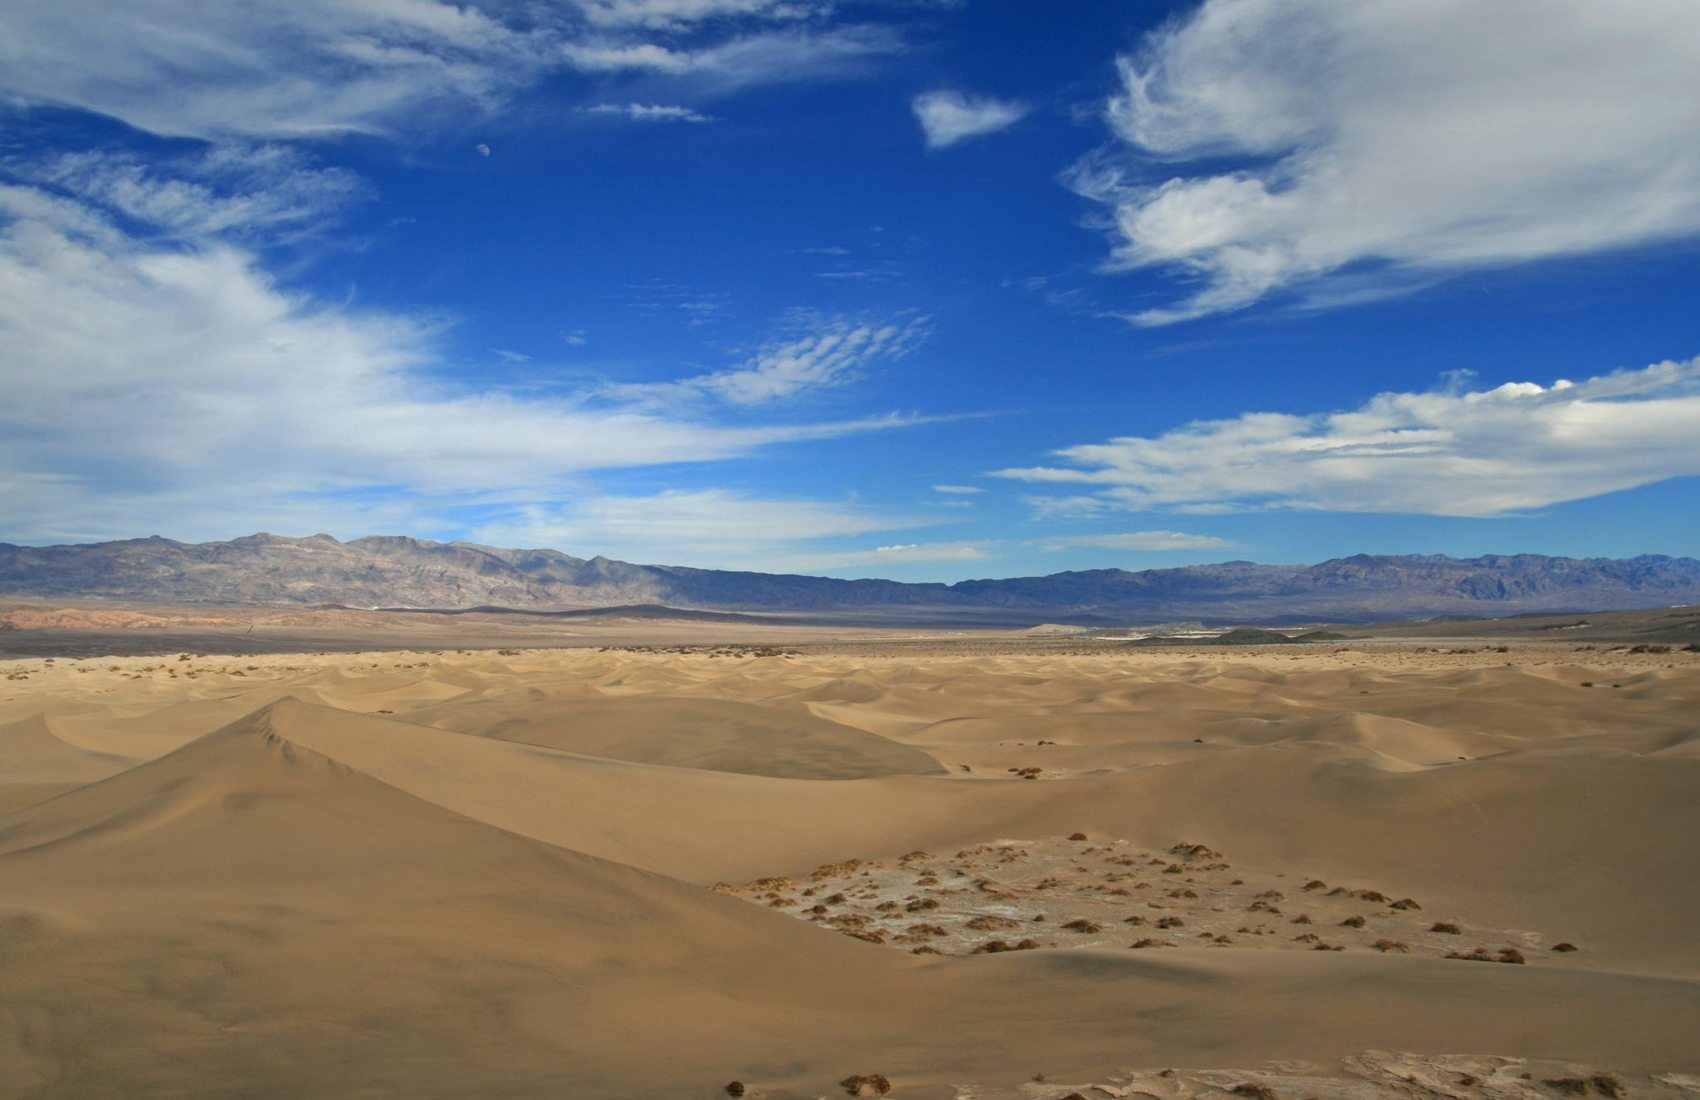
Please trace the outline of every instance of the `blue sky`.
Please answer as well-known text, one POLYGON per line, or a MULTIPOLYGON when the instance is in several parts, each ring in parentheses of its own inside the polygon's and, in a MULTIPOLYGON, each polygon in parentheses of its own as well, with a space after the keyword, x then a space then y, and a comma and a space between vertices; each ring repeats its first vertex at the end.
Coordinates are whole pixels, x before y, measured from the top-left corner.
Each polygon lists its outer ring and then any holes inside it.
POLYGON ((1241 559, 1296 563, 1355 553, 1700 554, 1700 25, 1688 0, 1210 0, 1204 4, 757 0, 263 0, 242 4, 11 0, 0 22, 0 540, 34 544, 162 534, 192 541, 252 533, 410 534, 666 563, 928 581, 1241 559))

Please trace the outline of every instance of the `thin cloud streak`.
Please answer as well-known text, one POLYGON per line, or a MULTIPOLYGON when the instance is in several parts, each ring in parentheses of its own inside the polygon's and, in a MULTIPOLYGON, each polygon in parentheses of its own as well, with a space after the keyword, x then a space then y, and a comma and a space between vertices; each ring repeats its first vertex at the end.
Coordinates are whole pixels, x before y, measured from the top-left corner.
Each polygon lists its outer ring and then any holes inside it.
POLYGON ((677 122, 703 124, 719 121, 713 117, 681 105, 629 103, 624 104, 602 103, 584 109, 585 113, 596 115, 619 116, 637 122, 677 122))
POLYGON ((736 368, 667 382, 616 384, 605 387, 602 392, 614 400, 657 407, 710 400, 733 406, 758 406, 848 384, 862 377, 873 365, 905 359, 926 337, 930 318, 912 316, 880 324, 840 318, 812 318, 806 325, 805 334, 764 346, 736 368))
POLYGON ((1169 530, 1147 530, 1143 531, 1054 537, 1035 541, 1044 551, 1057 552, 1077 548, 1141 551, 1191 551, 1221 549, 1235 546, 1234 541, 1214 536, 1201 535, 1169 530))

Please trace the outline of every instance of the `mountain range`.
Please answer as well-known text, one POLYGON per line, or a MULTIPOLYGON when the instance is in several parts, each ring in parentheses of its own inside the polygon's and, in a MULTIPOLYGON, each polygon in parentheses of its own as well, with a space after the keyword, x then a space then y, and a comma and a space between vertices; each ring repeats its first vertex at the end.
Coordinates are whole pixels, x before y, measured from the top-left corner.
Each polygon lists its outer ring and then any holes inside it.
POLYGON ((859 580, 635 564, 603 558, 581 559, 548 549, 520 550, 377 535, 345 542, 326 535, 296 538, 261 533, 224 542, 188 543, 157 537, 89 544, 34 547, 0 544, 0 594, 190 604, 453 609, 487 607, 548 611, 646 604, 713 611, 775 613, 911 621, 1111 623, 1191 619, 1219 622, 1356 621, 1447 615, 1496 617, 1529 612, 1631 609, 1700 602, 1700 560, 1655 555, 1621 559, 1580 559, 1524 554, 1458 559, 1437 555, 1355 555, 1311 565, 1265 565, 1244 561, 1136 571, 1099 569, 1020 578, 966 580, 952 584, 859 580))

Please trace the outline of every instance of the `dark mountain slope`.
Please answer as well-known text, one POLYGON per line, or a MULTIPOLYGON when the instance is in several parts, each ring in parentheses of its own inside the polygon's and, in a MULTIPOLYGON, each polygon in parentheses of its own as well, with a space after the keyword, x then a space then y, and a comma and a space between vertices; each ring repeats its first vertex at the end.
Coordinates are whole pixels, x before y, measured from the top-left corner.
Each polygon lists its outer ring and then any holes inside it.
POLYGON ((496 607, 550 610, 648 604, 721 611, 946 613, 1032 622, 1177 619, 1261 621, 1302 618, 1364 621, 1449 614, 1488 617, 1542 611, 1631 609, 1700 602, 1700 560, 1652 555, 1626 559, 1571 559, 1528 554, 1459 559, 1442 556, 1353 556, 1311 565, 1263 565, 1242 561, 1135 572, 1113 569, 1065 572, 1047 576, 922 584, 630 564, 601 557, 586 560, 550 550, 518 550, 381 535, 343 543, 326 535, 297 538, 260 534, 223 542, 188 544, 160 537, 48 548, 0 545, 0 594, 177 603, 448 608, 496 607))

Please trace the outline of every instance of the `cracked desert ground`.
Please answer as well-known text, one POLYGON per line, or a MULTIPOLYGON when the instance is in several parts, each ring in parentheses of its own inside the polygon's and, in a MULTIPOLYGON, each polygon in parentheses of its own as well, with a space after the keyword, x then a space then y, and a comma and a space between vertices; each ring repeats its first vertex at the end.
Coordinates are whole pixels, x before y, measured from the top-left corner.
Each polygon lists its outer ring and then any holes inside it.
POLYGON ((1548 647, 1287 646, 1225 651, 968 647, 649 647, 0 661, 0 1095, 22 1097, 818 1097, 888 1089, 895 1098, 1700 1096, 1700 656, 1548 647))

